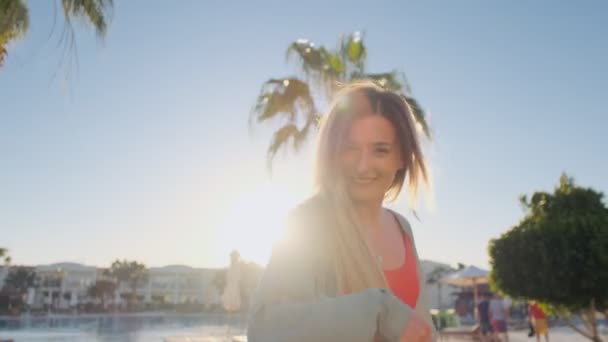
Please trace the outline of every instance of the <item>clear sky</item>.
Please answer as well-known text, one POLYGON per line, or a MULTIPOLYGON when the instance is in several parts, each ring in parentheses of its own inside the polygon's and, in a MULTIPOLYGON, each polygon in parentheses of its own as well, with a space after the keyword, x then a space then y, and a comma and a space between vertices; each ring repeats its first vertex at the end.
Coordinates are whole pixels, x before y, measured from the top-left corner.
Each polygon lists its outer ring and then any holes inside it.
POLYGON ((265 170, 265 151, 273 126, 260 127, 248 134, 248 113, 264 79, 292 75, 296 69, 284 63, 287 44, 301 37, 333 47, 339 34, 365 30, 370 71, 404 70, 416 96, 429 113, 435 139, 427 146, 435 181, 433 210, 422 209, 416 222, 403 201, 393 206, 411 219, 421 257, 443 262, 488 266, 487 242, 518 222, 523 214, 516 198, 523 193, 551 189, 564 170, 582 184, 608 192, 608 116, 605 107, 608 73, 608 3, 601 1, 561 4, 552 1, 466 2, 338 2, 312 1, 290 5, 277 1, 260 4, 213 1, 116 1, 113 20, 103 44, 86 31, 77 35, 78 70, 68 83, 61 81, 67 71, 58 67, 62 49, 56 47, 62 29, 58 19, 53 36, 53 2, 31 1, 31 28, 25 40, 13 45, 0 75, 0 246, 8 247, 15 263, 36 264, 70 261, 102 266, 117 258, 135 259, 150 266, 185 264, 196 266, 221 266, 227 264, 230 248, 239 248, 244 256, 263 263, 285 210, 306 196, 311 147, 296 155, 279 156, 272 180, 265 170))

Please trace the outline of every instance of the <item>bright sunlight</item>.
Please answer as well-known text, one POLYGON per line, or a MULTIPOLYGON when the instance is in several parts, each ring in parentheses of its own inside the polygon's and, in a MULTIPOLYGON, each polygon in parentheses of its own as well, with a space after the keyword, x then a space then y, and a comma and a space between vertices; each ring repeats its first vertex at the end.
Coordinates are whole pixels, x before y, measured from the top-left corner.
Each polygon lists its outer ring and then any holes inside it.
POLYGON ((243 189, 222 215, 223 221, 218 225, 216 233, 214 256, 218 256, 222 260, 228 261, 228 254, 234 249, 238 250, 243 258, 260 264, 265 265, 270 255, 273 243, 278 238, 283 227, 288 211, 304 198, 302 194, 286 187, 269 183, 265 183, 250 189, 243 189))

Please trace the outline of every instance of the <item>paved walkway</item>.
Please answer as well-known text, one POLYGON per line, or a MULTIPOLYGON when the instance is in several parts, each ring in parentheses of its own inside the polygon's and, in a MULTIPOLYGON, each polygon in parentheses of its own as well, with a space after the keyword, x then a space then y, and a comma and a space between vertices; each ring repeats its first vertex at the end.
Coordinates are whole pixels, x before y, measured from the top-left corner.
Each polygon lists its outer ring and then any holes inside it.
MULTIPOLYGON (((550 330, 549 334, 550 342, 589 342, 589 340, 571 329, 567 327, 555 327, 550 330)), ((528 331, 511 331, 509 334, 509 342, 536 342, 536 337, 529 338, 527 335, 528 331)), ((451 338, 447 340, 444 340, 452 342, 471 341, 471 340, 451 338)), ((608 341, 608 336, 604 335, 603 337, 605 341, 608 341)), ((544 337, 541 337, 541 342, 545 342, 544 337)))
MULTIPOLYGON (((588 342, 589 340, 567 327, 555 327, 550 330, 550 342, 588 342)), ((164 342, 246 342, 247 340, 245 336, 234 336, 232 341, 229 341, 226 337, 196 336, 190 337, 172 337, 166 338, 164 342)), ((528 338, 527 331, 511 331, 509 334, 509 342, 536 342, 536 337, 528 338)), ((450 338, 443 341, 457 342, 472 341, 469 339, 450 338)), ((604 341, 608 341, 608 335, 603 335, 604 341)), ((545 342, 544 337, 542 337, 540 342, 545 342)))

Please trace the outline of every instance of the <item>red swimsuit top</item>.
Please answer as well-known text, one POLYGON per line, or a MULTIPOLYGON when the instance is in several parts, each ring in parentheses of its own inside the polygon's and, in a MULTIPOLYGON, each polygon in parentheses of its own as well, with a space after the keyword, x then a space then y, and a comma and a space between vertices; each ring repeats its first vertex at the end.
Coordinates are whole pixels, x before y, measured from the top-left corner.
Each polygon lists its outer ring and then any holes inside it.
MULTIPOLYGON (((405 263, 398 268, 390 270, 384 270, 384 274, 390 289, 401 301, 412 308, 416 307, 418 296, 419 296, 420 288, 418 277, 416 258, 413 252, 412 242, 408 235, 402 232, 405 251, 405 263)), ((343 292, 348 295, 351 291, 347 289, 343 292)))
MULTIPOLYGON (((411 240, 407 234, 403 233, 403 238, 405 249, 405 261, 403 265, 396 269, 390 270, 384 270, 385 277, 392 292, 404 303, 412 308, 415 309, 420 290, 417 271, 417 265, 412 246, 411 240)), ((376 336, 372 342, 378 342, 381 340, 376 336)))
POLYGON ((385 277, 392 292, 404 303, 415 309, 420 290, 419 281, 417 271, 417 265, 415 256, 413 252, 413 248, 411 239, 407 234, 403 233, 403 238, 405 249, 405 262, 401 267, 391 270, 384 270, 385 277))

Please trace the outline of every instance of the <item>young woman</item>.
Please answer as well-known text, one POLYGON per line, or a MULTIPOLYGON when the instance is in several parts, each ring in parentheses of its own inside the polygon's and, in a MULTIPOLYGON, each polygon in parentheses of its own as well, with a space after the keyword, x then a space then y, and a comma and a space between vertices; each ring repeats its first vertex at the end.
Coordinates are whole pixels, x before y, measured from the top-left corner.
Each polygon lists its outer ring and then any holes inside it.
POLYGON ((409 223, 400 215, 383 207, 384 200, 395 200, 406 182, 409 198, 415 200, 420 185, 428 183, 428 174, 411 111, 402 97, 368 82, 348 85, 339 93, 322 125, 318 143, 316 180, 317 194, 291 212, 284 238, 274 246, 273 253, 252 302, 248 328, 248 341, 253 342, 345 341, 352 342, 390 341, 424 342, 433 340, 432 324, 425 293, 425 284, 409 223))

